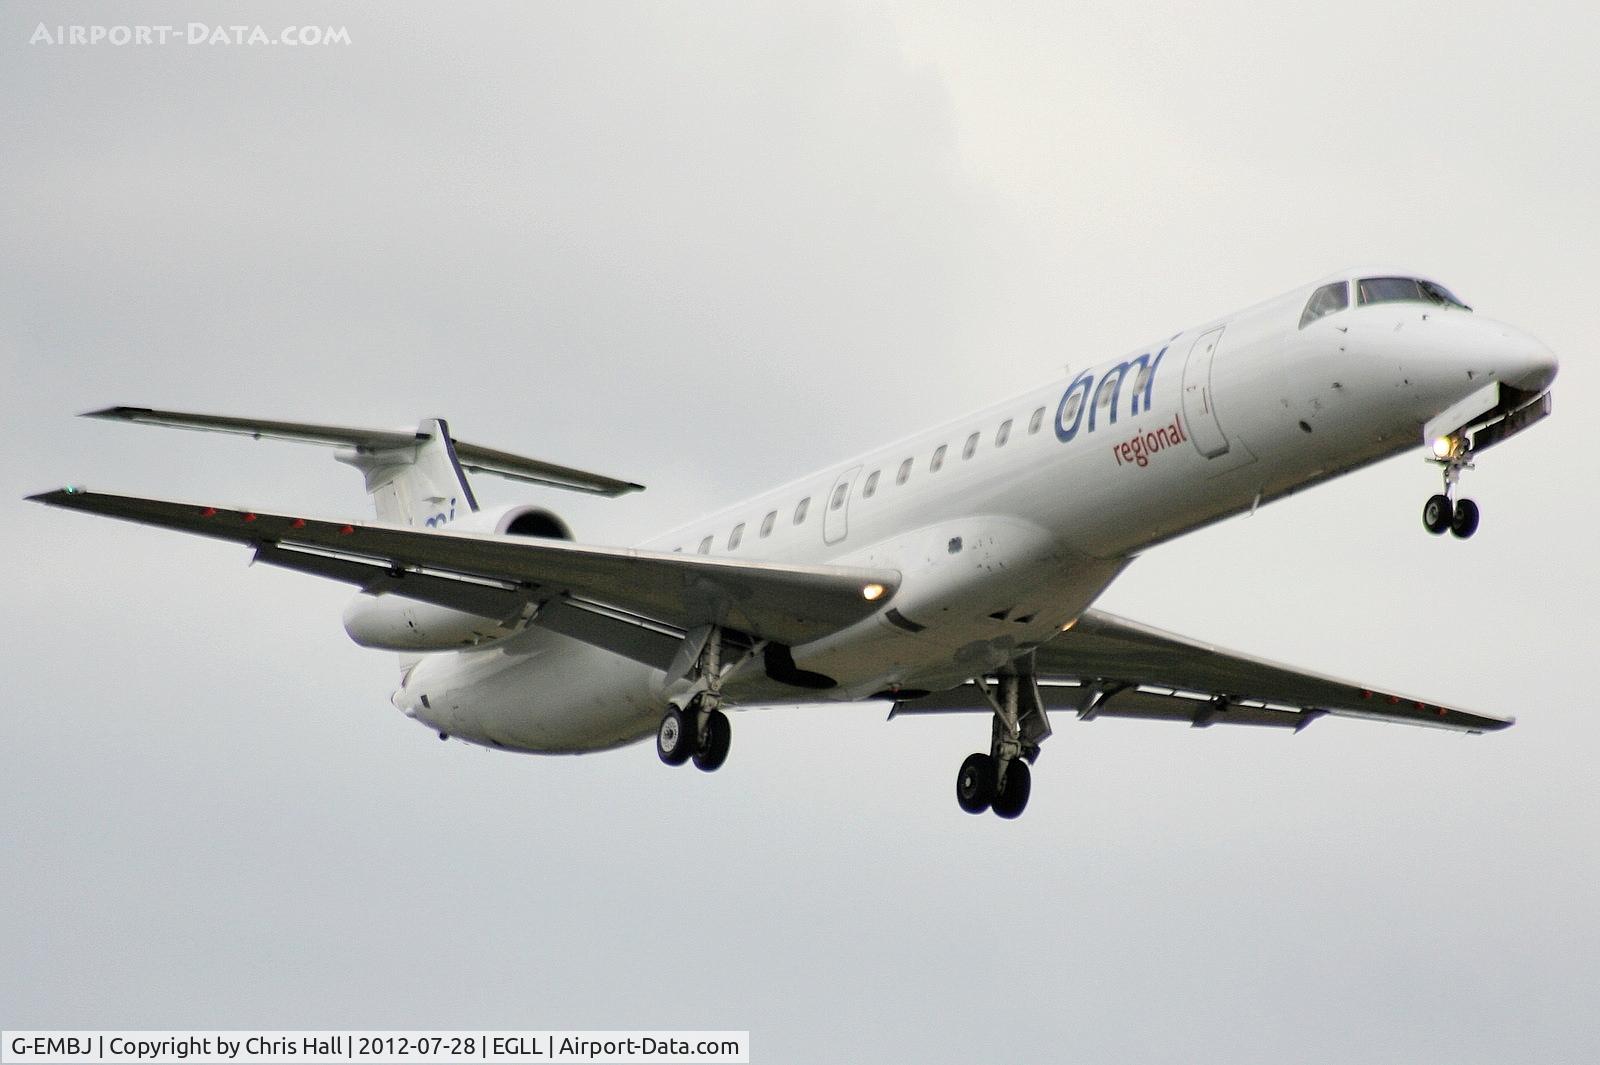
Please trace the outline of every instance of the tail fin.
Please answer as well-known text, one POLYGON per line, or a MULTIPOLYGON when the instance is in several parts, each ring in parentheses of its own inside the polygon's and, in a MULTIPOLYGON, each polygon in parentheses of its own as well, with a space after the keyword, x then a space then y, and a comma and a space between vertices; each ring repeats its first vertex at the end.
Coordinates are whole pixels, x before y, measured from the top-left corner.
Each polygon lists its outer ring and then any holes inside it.
POLYGON ((465 470, 479 471, 525 482, 607 496, 642 490, 639 484, 452 440, 445 420, 427 419, 413 433, 187 413, 121 406, 90 412, 84 416, 151 425, 229 433, 341 447, 337 458, 363 472, 379 521, 432 528, 478 509, 465 470))
POLYGON ((445 420, 431 418, 419 425, 416 442, 404 446, 378 449, 361 447, 335 457, 362 472, 379 521, 433 529, 453 521, 459 512, 472 512, 479 509, 459 460, 445 420))

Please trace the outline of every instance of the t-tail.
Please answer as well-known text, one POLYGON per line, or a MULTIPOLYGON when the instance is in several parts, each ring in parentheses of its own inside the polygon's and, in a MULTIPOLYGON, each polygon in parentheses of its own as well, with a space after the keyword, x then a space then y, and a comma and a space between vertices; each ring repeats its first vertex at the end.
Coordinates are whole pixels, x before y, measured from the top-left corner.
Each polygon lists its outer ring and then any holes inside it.
POLYGON ((338 454, 337 459, 358 469, 363 475, 379 521, 416 527, 439 528, 455 520, 459 512, 476 512, 478 507, 445 420, 434 418, 420 423, 415 440, 395 447, 357 447, 338 454))
POLYGON ((425 419, 413 433, 116 406, 88 413, 84 416, 150 425, 217 432, 324 445, 341 449, 335 458, 361 471, 379 521, 420 528, 439 528, 479 509, 467 476, 468 471, 488 473, 524 482, 612 497, 642 489, 642 485, 454 440, 444 419, 425 419))
MULTIPOLYGON (((612 497, 642 489, 642 485, 454 440, 444 419, 426 419, 413 431, 388 431, 120 406, 89 412, 85 416, 125 422, 301 442, 338 448, 335 458, 362 473, 379 522, 421 529, 441 529, 461 519, 470 532, 510 532, 519 520, 528 526, 519 534, 568 538, 572 535, 558 518, 531 506, 499 508, 497 512, 481 514, 467 476, 468 471, 489 473, 524 482, 612 497)), ((325 553, 261 549, 257 560, 355 583, 360 590, 345 613, 346 629, 359 644, 400 649, 402 677, 418 659, 421 650, 393 636, 423 641, 443 631, 446 644, 472 646, 487 632, 498 633, 507 624, 505 603, 462 602, 458 594, 441 597, 428 581, 414 576, 400 589, 401 575, 383 567, 361 566, 325 553)), ((527 620, 519 614, 514 624, 527 620)))

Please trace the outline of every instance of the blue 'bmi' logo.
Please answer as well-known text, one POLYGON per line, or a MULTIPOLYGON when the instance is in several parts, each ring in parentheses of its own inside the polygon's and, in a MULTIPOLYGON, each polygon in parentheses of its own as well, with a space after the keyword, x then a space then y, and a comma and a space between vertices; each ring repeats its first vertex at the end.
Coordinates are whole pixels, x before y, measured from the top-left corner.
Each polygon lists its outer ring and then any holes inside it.
POLYGON ((1096 419, 1109 385, 1108 424, 1116 424, 1121 391, 1125 379, 1130 372, 1135 373, 1129 414, 1136 416, 1143 410, 1151 410, 1154 378, 1158 367, 1168 348, 1164 347, 1152 358, 1148 352, 1130 360, 1121 361, 1109 369, 1096 382, 1093 370, 1082 372, 1067 388, 1058 406, 1054 430, 1061 443, 1070 442, 1078 433, 1087 418, 1086 433, 1096 430, 1096 419))
POLYGON ((448 512, 441 512, 424 518, 424 525, 428 528, 438 528, 454 520, 457 500, 452 497, 449 501, 449 507, 448 512))

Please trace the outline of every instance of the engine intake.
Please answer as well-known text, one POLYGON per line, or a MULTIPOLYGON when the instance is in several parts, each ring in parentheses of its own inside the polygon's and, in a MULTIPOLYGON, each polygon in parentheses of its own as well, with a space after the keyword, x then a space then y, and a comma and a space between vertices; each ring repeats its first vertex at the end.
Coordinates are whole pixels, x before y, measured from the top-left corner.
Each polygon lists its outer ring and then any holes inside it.
POLYGON ((476 512, 461 517, 449 524, 441 527, 441 531, 465 531, 503 535, 555 539, 570 541, 574 539, 571 529, 564 520, 554 513, 541 507, 526 505, 510 505, 476 512))

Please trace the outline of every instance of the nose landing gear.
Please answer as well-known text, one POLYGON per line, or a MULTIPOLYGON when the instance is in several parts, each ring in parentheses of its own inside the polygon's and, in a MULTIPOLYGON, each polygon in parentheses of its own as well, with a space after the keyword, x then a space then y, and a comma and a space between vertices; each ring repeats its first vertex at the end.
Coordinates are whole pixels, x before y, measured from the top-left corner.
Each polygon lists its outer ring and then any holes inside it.
POLYGON ((1472 499, 1453 499, 1454 493, 1463 470, 1473 468, 1466 443, 1456 436, 1442 438, 1435 443, 1435 458, 1431 460, 1442 467, 1444 491, 1430 497, 1423 507, 1423 525, 1430 534, 1441 535, 1447 530, 1460 539, 1468 539, 1479 529, 1480 509, 1472 499))

